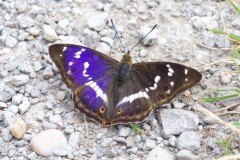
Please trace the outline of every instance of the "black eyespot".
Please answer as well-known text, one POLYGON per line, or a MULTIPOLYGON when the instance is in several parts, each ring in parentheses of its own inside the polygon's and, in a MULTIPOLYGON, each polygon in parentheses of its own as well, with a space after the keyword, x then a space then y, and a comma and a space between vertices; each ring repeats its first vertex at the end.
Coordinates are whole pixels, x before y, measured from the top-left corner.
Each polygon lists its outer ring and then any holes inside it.
POLYGON ((163 88, 163 89, 165 92, 169 90, 169 87, 165 85, 163 88))
POLYGON ((105 112, 105 108, 106 107, 102 106, 99 108, 99 112, 103 114, 105 112))

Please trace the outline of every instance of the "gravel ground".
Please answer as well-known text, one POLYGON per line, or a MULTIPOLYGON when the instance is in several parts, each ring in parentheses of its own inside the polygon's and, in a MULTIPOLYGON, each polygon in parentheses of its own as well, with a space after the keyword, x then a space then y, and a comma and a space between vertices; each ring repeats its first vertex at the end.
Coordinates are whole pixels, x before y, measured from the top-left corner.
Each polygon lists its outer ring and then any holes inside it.
MULTIPOLYGON (((203 66, 215 61, 227 58, 228 54, 219 48, 229 48, 232 44, 222 36, 212 34, 209 29, 225 27, 229 31, 240 35, 240 19, 228 2, 208 0, 171 0, 167 1, 155 0, 136 1, 122 0, 26 0, 19 1, 9 0, 0 0, 0 124, 0 159, 4 160, 47 159, 55 160, 68 159, 112 159, 116 160, 137 159, 152 160, 156 159, 173 160, 215 159, 225 154, 225 148, 220 144, 221 138, 232 141, 231 152, 237 155, 240 151, 240 137, 234 136, 229 129, 218 124, 213 120, 191 109, 199 104, 212 111, 231 105, 234 101, 225 101, 215 104, 194 102, 190 96, 197 98, 208 96, 205 92, 206 90, 239 87, 240 75, 236 73, 237 68, 232 64, 222 62, 199 69, 203 75, 203 79, 200 84, 180 95, 174 102, 151 114, 148 119, 139 125, 142 130, 138 135, 128 124, 110 128, 103 128, 98 124, 86 118, 74 108, 71 98, 71 92, 62 81, 56 66, 52 62, 48 54, 48 48, 51 44, 59 42, 82 44, 107 54, 119 60, 123 54, 118 40, 114 37, 115 33, 111 27, 110 18, 114 21, 117 29, 121 35, 124 46, 129 49, 157 23, 157 28, 144 40, 143 44, 138 45, 132 52, 133 62, 148 61, 170 61, 184 64, 196 68, 203 66), (207 47, 199 46, 199 42, 207 47)), ((237 115, 227 115, 220 117, 228 122, 240 120, 237 115)), ((240 111, 239 105, 234 111, 240 111)))

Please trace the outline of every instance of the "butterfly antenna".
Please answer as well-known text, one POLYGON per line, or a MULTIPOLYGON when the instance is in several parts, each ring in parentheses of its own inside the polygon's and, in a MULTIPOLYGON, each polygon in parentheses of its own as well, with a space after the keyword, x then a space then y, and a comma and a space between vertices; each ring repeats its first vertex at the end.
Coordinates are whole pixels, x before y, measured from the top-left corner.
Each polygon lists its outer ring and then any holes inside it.
POLYGON ((119 40, 123 50, 122 50, 125 54, 125 49, 123 45, 120 37, 119 36, 115 26, 112 19, 111 18, 111 22, 116 34, 115 34, 118 40, 119 40))
POLYGON ((128 51, 128 54, 141 42, 155 29, 157 25, 154 25, 154 27, 141 39, 128 51))

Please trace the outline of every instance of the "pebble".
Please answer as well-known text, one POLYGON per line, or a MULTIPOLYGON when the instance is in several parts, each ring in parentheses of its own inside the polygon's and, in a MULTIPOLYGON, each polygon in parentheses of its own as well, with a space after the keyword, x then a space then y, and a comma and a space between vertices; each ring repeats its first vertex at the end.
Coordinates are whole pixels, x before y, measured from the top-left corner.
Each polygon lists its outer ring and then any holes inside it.
POLYGON ((88 27, 93 29, 97 31, 99 31, 103 30, 106 24, 108 16, 108 13, 104 12, 96 11, 95 12, 91 12, 91 14, 90 14, 88 19, 87 22, 88 27))
POLYGON ((5 64, 4 67, 8 72, 10 72, 14 70, 18 67, 18 63, 14 62, 9 62, 5 64))
POLYGON ((162 148, 158 146, 156 147, 149 152, 147 156, 146 160, 161 160, 159 159, 166 160, 171 160, 175 159, 173 157, 173 155, 170 155, 172 154, 162 148))
POLYGON ((10 127, 11 134, 17 139, 21 139, 26 132, 27 130, 27 126, 25 122, 20 118, 17 118, 16 122, 12 125, 10 127))
POLYGON ((221 72, 219 78, 220 78, 220 82, 223 84, 227 84, 231 83, 232 75, 230 73, 226 72, 221 72))
POLYGON ((155 141, 150 139, 146 139, 145 143, 144 144, 143 149, 144 151, 148 151, 154 148, 156 145, 155 141))
POLYGON ((173 104, 174 108, 178 109, 182 109, 186 104, 182 103, 178 101, 174 101, 173 104))
POLYGON ((135 143, 134 138, 129 136, 128 138, 127 136, 126 142, 126 146, 129 147, 134 147, 135 145, 135 143))
POLYGON ((33 70, 32 66, 24 63, 18 66, 18 70, 23 73, 29 74, 29 73, 33 72, 33 70))
POLYGON ((52 70, 52 67, 48 66, 49 67, 46 67, 43 73, 43 75, 44 79, 48 79, 52 77, 53 77, 54 74, 52 70))
POLYGON ((62 132, 59 130, 53 129, 48 130, 42 131, 36 135, 31 139, 30 144, 31 149, 39 155, 44 156, 49 156, 53 154, 54 150, 55 150, 59 147, 63 145, 67 145, 67 140, 62 132))
POLYGON ((22 114, 26 112, 30 106, 30 102, 29 101, 26 101, 22 102, 19 106, 19 113, 22 114))
POLYGON ((15 91, 11 88, 6 85, 3 81, 0 81, 0 101, 2 102, 6 102, 12 98, 15 94, 15 91))
POLYGON ((29 79, 30 80, 29 76, 25 75, 15 75, 17 76, 13 76, 13 78, 11 82, 13 85, 17 86, 21 86, 27 83, 28 83, 29 79))
POLYGON ((192 151, 199 149, 200 147, 201 140, 199 136, 196 132, 192 131, 187 131, 189 132, 183 132, 179 137, 177 140, 177 147, 179 150, 186 149, 192 151))
POLYGON ((80 132, 75 132, 69 135, 69 137, 68 144, 72 147, 77 147, 79 143, 80 137, 80 132))
POLYGON ((26 15, 19 15, 17 18, 19 26, 21 26, 19 27, 23 29, 28 28, 34 26, 34 21, 30 16, 26 15))
POLYGON ((110 47, 108 46, 109 45, 103 42, 101 42, 101 44, 100 42, 96 48, 96 50, 102 53, 109 55, 110 53, 110 47))
POLYGON ((58 38, 58 36, 56 32, 51 26, 47 25, 43 25, 43 35, 46 40, 52 42, 57 40, 58 38))
POLYGON ((63 19, 58 22, 58 26, 62 29, 66 29, 67 28, 69 24, 69 20, 67 19, 63 19))
POLYGON ((7 127, 12 125, 12 123, 13 125, 16 120, 15 114, 9 111, 4 111, 3 114, 3 121, 4 127, 7 127))
POLYGON ((17 41, 18 42, 16 38, 11 36, 8 36, 5 41, 5 46, 12 48, 13 48, 17 45, 17 41))
POLYGON ((117 8, 120 9, 124 8, 126 0, 112 0, 113 5, 117 8))
POLYGON ((109 146, 112 141, 113 143, 113 139, 111 138, 104 138, 101 142, 101 146, 104 147, 108 147, 109 146))
POLYGON ((217 21, 212 18, 214 17, 203 17, 193 16, 191 19, 191 20, 193 27, 197 29, 198 30, 206 29, 210 30, 213 29, 218 28, 218 23, 217 21))
POLYGON ((58 91, 57 94, 57 99, 61 101, 65 99, 66 95, 64 91, 58 91))
POLYGON ((6 103, 2 102, 0 102, 0 108, 7 108, 8 107, 6 103))
POLYGON ((96 156, 99 158, 104 157, 106 154, 106 150, 107 152, 106 148, 101 147, 97 147, 95 151, 96 156))
POLYGON ((176 160, 193 160, 197 159, 192 153, 191 151, 187 150, 181 150, 177 153, 176 160))
POLYGON ((23 94, 17 94, 13 96, 12 99, 12 104, 17 105, 18 105, 22 102, 23 96, 23 94))
POLYGON ((106 152, 106 156, 109 158, 115 158, 113 157, 117 156, 117 152, 115 150, 111 149, 112 150, 107 150, 106 152))
POLYGON ((107 37, 101 37, 101 39, 100 40, 105 43, 109 45, 108 46, 112 47, 113 45, 113 40, 111 38, 107 37))
POLYGON ((35 63, 34 61, 34 69, 36 72, 41 70, 43 67, 40 61, 36 61, 35 63))
POLYGON ((238 16, 237 18, 233 20, 231 24, 233 24, 231 25, 237 29, 240 29, 240 18, 238 16))
POLYGON ((125 137, 129 136, 131 129, 128 127, 121 127, 119 130, 119 134, 118 132, 119 136, 124 137, 125 137))
POLYGON ((9 105, 11 106, 8 106, 7 110, 15 114, 19 113, 18 112, 18 106, 14 105, 9 105))
POLYGON ((141 142, 142 140, 140 135, 136 135, 134 138, 134 141, 137 143, 141 142))
POLYGON ((72 148, 66 144, 64 144, 59 146, 54 150, 53 154, 54 152, 54 155, 59 156, 66 156, 72 152, 72 148))
MULTIPOLYGON (((154 29, 148 36, 144 38, 143 43, 145 45, 153 45, 158 43, 159 31, 158 29, 154 29)), ((149 31, 151 31, 152 28, 145 27, 141 27, 139 31, 138 29, 139 37, 142 38, 147 35, 149 31)))
POLYGON ((15 3, 15 7, 18 12, 18 13, 22 13, 26 11, 28 7, 28 5, 26 1, 16 1, 15 3))
POLYGON ((162 123, 163 132, 166 136, 171 135, 176 135, 181 133, 185 131, 193 130, 197 130, 199 119, 193 112, 180 109, 165 109, 161 110, 158 116, 159 121, 162 123), (179 124, 181 124, 181 127, 179 127, 179 124))
POLYGON ((176 145, 177 138, 175 136, 171 135, 169 137, 168 143, 173 147, 177 146, 176 145))

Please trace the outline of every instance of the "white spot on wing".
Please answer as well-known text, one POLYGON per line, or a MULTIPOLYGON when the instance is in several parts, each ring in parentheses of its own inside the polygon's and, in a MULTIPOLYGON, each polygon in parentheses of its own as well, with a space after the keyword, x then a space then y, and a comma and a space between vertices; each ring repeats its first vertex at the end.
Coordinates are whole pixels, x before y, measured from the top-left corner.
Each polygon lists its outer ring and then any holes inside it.
POLYGON ((169 85, 174 86, 174 82, 173 81, 169 83, 171 84, 169 85))
POLYGON ((76 58, 80 58, 81 54, 85 52, 84 51, 87 49, 83 48, 81 50, 76 52, 74 56, 76 58))
POLYGON ((174 75, 172 74, 174 73, 168 72, 168 76, 170 76, 170 77, 174 75))
POLYGON ((67 65, 72 66, 73 62, 69 62, 69 64, 67 65))
POLYGON ((149 92, 149 89, 147 88, 144 89, 146 90, 144 91, 149 92))
POLYGON ((84 68, 83 72, 82 72, 84 77, 90 77, 88 76, 90 75, 86 74, 87 72, 88 66, 89 68, 89 63, 88 62, 84 62, 84 68))
POLYGON ((123 98, 117 105, 118 106, 122 104, 127 102, 131 103, 135 100, 143 97, 147 99, 149 99, 149 97, 145 91, 140 91, 136 93, 129 96, 123 98))
POLYGON ((63 53, 67 48, 68 47, 63 47, 63 53))
POLYGON ((188 69, 185 69, 185 75, 189 74, 188 73, 188 69))
POLYGON ((188 81, 188 78, 185 78, 185 81, 188 81))
POLYGON ((90 87, 94 90, 96 94, 96 98, 99 97, 106 103, 107 103, 107 96, 103 91, 98 85, 96 82, 90 81, 86 83, 85 84, 85 85, 90 87))
POLYGON ((160 79, 160 76, 156 76, 154 80, 156 84, 157 83, 158 83, 160 79))
POLYGON ((155 82, 153 87, 149 87, 150 90, 155 90, 157 88, 157 84, 155 82))

